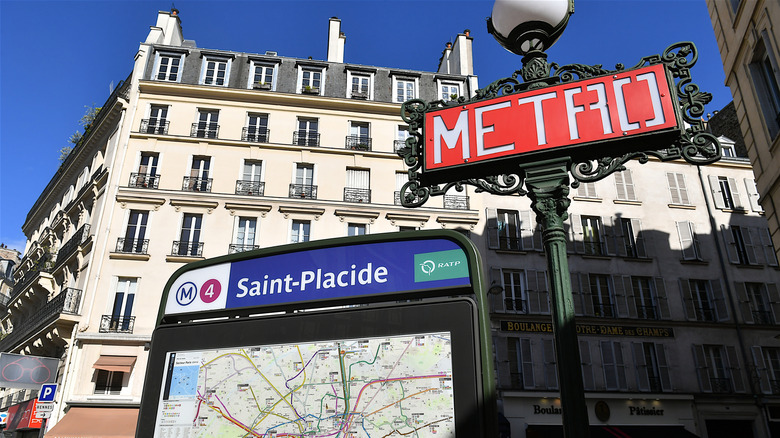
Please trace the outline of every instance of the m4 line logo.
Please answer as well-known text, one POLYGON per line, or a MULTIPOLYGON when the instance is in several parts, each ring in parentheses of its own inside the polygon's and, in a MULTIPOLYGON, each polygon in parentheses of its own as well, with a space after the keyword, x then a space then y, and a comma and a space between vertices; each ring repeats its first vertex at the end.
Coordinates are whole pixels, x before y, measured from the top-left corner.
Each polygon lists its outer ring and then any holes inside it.
POLYGON ((465 254, 461 249, 418 254, 414 254, 415 274, 415 282, 421 282, 450 279, 468 277, 468 266, 465 254))

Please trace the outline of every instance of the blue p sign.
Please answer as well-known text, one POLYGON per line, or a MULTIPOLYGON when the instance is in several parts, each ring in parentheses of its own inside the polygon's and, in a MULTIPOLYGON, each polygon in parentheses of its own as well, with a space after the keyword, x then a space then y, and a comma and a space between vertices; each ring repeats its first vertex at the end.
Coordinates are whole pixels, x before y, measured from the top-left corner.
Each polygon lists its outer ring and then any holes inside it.
POLYGON ((43 384, 40 390, 38 400, 40 402, 53 402, 56 391, 58 384, 55 383, 51 384, 43 384))

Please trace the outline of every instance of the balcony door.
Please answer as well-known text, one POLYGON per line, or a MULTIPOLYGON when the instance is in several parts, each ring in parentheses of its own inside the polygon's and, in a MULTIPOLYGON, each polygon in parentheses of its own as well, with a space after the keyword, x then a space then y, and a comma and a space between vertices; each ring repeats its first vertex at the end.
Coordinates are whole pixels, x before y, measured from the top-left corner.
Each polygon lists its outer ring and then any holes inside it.
POLYGON ((132 312, 137 285, 137 278, 118 277, 110 323, 109 331, 117 331, 126 332, 130 331, 132 316, 132 312))
POLYGON ((143 242, 145 238, 145 234, 148 220, 148 211, 131 210, 128 220, 123 247, 123 252, 134 253, 143 253, 143 242))
POLYGON ((180 240, 178 254, 183 255, 199 256, 199 248, 202 220, 202 215, 196 214, 185 213, 183 219, 180 236, 180 240))

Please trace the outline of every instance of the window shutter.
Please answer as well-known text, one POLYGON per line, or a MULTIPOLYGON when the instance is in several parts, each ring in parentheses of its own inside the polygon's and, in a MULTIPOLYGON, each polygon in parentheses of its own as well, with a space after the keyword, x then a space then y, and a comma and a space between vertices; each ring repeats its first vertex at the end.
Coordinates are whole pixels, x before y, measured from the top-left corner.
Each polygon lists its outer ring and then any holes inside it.
POLYGON ((531 348, 531 339, 525 338, 521 340, 521 353, 522 365, 523 387, 527 389, 534 388, 535 386, 533 368, 533 364, 531 348))
POLYGON ((760 213, 764 211, 762 207, 759 202, 760 195, 758 193, 756 184, 754 179, 748 178, 744 178, 744 184, 746 188, 746 194, 750 206, 752 211, 760 213))
POLYGON ((696 315, 691 293, 690 284, 688 280, 684 279, 678 279, 682 298, 684 304, 686 319, 690 321, 697 320, 696 315))
MULTIPOLYGON (((491 312, 504 312, 503 297, 503 292, 499 293, 493 294, 488 294, 489 298, 490 308, 491 312)), ((502 277, 500 268, 492 267, 490 269, 490 281, 491 287, 497 285, 503 287, 502 277)))
POLYGON ((751 349, 759 385, 761 392, 765 394, 771 394, 771 384, 762 352, 761 346, 752 346, 751 349))
POLYGON ((666 292, 665 283, 664 279, 661 277, 654 278, 655 294, 657 299, 657 303, 659 312, 659 319, 671 319, 669 305, 666 292))
POLYGON ((649 376, 645 359, 643 347, 643 344, 639 342, 633 342, 632 345, 637 384, 639 391, 650 391, 649 376))
POLYGON ((739 230, 742 236, 745 248, 746 255, 748 260, 748 263, 752 265, 757 265, 757 260, 753 242, 751 234, 751 228, 741 227, 739 230))
POLYGON ((712 386, 709 377, 708 369, 706 360, 704 350, 702 345, 692 345, 694 360, 694 362, 701 391, 707 393, 712 393, 712 386))
POLYGON ((713 200, 716 208, 721 209, 725 209, 726 207, 722 191, 720 187, 719 181, 717 176, 710 175, 708 177, 711 189, 713 200))
MULTIPOLYGON (((588 274, 584 273, 579 273, 579 285, 580 287, 579 292, 580 296, 579 298, 581 303, 580 312, 581 315, 588 315, 593 316, 593 305, 589 279, 588 274)), ((575 314, 577 307, 575 301, 575 314)))
POLYGON ((519 212, 521 222, 519 226, 521 247, 520 249, 528 251, 534 249, 534 233, 535 225, 532 220, 533 211, 528 210, 519 212))
POLYGON ((735 264, 739 263, 739 259, 736 244, 731 230, 726 228, 725 225, 721 225, 721 231, 724 241, 726 248, 727 255, 730 262, 735 264))
POLYGON ((573 245, 573 252, 578 253, 584 253, 583 231, 582 227, 581 216, 576 214, 569 214, 570 228, 570 245, 573 245))
POLYGON ((552 339, 543 339, 543 350, 544 370, 546 386, 548 390, 558 390, 558 385, 556 355, 552 339))
POLYGON ((676 174, 667 172, 666 175, 672 204, 681 204, 682 202, 680 198, 676 174))
POLYGON ((630 276, 624 276, 623 279, 623 284, 625 292, 627 305, 628 309, 628 314, 630 318, 637 318, 638 314, 637 309, 637 304, 636 304, 634 287, 632 279, 630 276))
POLYGON ((614 175, 617 193, 617 199, 622 200, 627 200, 626 188, 623 176, 623 172, 615 172, 614 175))
POLYGON ((759 234, 764 253, 764 255, 767 265, 777 267, 778 265, 778 261, 776 256, 775 251, 768 228, 763 228, 759 234))
POLYGON ((671 384, 670 377, 669 366, 668 361, 666 355, 665 348, 663 344, 654 344, 655 349, 656 353, 656 357, 658 361, 659 372, 660 376, 662 389, 665 391, 670 391, 673 389, 671 384))
POLYGON ((614 236, 615 244, 616 248, 614 254, 621 257, 625 257, 628 255, 627 250, 627 246, 621 220, 619 216, 611 218, 612 233, 614 236))
POLYGON ((744 209, 744 206, 741 200, 739 193, 739 188, 737 183, 734 178, 728 178, 728 183, 731 193, 734 206, 735 209, 744 209))
POLYGON ((618 388, 621 390, 627 390, 628 386, 626 376, 626 368, 625 363, 623 358, 622 345, 620 342, 615 341, 613 343, 615 362, 616 363, 617 377, 618 388))
POLYGON ((511 388, 522 389, 522 374, 520 352, 519 350, 520 346, 518 345, 522 340, 515 337, 506 337, 507 345, 507 357, 509 366, 508 383, 511 388))
POLYGON ((629 169, 627 169, 622 172, 620 172, 623 176, 626 194, 626 199, 629 200, 634 201, 637 199, 634 187, 632 175, 632 171, 629 169))
POLYGON ((603 254, 615 256, 613 255, 618 255, 620 247, 624 246, 622 239, 617 237, 620 228, 619 224, 615 224, 614 218, 606 217, 602 217, 599 231, 603 254))
POLYGON ((754 319, 752 313, 752 309, 750 303, 750 299, 748 296, 745 284, 744 282, 735 282, 735 287, 739 303, 739 306, 743 321, 748 324, 754 323, 754 319))
POLYGON ((595 386, 590 349, 588 341, 582 340, 579 341, 581 366, 583 377, 583 385, 585 390, 594 390, 595 386))
POLYGON ((757 227, 749 227, 744 234, 749 234, 750 244, 750 251, 753 255, 754 263, 761 265, 767 264, 767 259, 766 261, 762 238, 763 228, 757 227))
POLYGON ((600 345, 602 357, 602 366, 604 373, 604 382, 606 390, 614 390, 618 389, 617 377, 617 373, 614 356, 612 348, 612 343, 609 341, 601 341, 600 345))
POLYGON ((746 390, 743 377, 742 372, 739 366, 739 363, 735 347, 731 346, 727 346, 726 349, 729 364, 729 368, 735 392, 745 392, 746 390))
POLYGON ((628 302, 628 297, 627 297, 632 290, 630 278, 629 276, 614 275, 612 278, 613 281, 614 297, 618 317, 628 317, 630 304, 628 302))
POLYGON ((776 283, 767 283, 766 286, 771 309, 773 316, 773 321, 777 324, 780 319, 780 294, 778 291, 778 287, 776 283))
POLYGON ((637 256, 645 259, 648 255, 646 244, 643 233, 642 234, 641 221, 638 219, 630 219, 634 236, 633 235, 636 247, 637 256))
POLYGON ((711 280, 709 281, 711 288, 715 311, 716 311, 716 321, 726 321, 730 319, 728 313, 724 295, 721 285, 720 280, 716 279, 717 280, 711 280))
POLYGON ((691 223, 687 221, 676 222, 676 225, 681 246, 683 260, 696 260, 696 251, 694 245, 693 235, 691 223))
POLYGON ((499 247, 498 236, 498 229, 497 214, 496 209, 492 208, 487 208, 486 211, 487 223, 488 247, 491 249, 496 249, 499 247))

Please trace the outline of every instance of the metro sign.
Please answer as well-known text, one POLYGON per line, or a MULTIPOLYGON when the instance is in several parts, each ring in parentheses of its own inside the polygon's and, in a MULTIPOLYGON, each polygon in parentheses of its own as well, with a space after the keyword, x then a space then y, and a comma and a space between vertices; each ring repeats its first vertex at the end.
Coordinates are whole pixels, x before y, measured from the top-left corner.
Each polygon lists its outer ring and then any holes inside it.
MULTIPOLYGON (((660 133, 668 133, 670 138, 678 138, 683 127, 678 112, 673 84, 664 64, 656 64, 645 67, 523 92, 426 112, 424 126, 423 179, 428 185, 453 179, 462 179, 517 171, 518 157, 533 156, 534 160, 570 155, 579 159, 599 158, 618 149, 621 154, 647 146, 647 138, 652 134, 652 141, 664 141, 660 133)), ((656 142, 654 149, 667 147, 656 142)))

